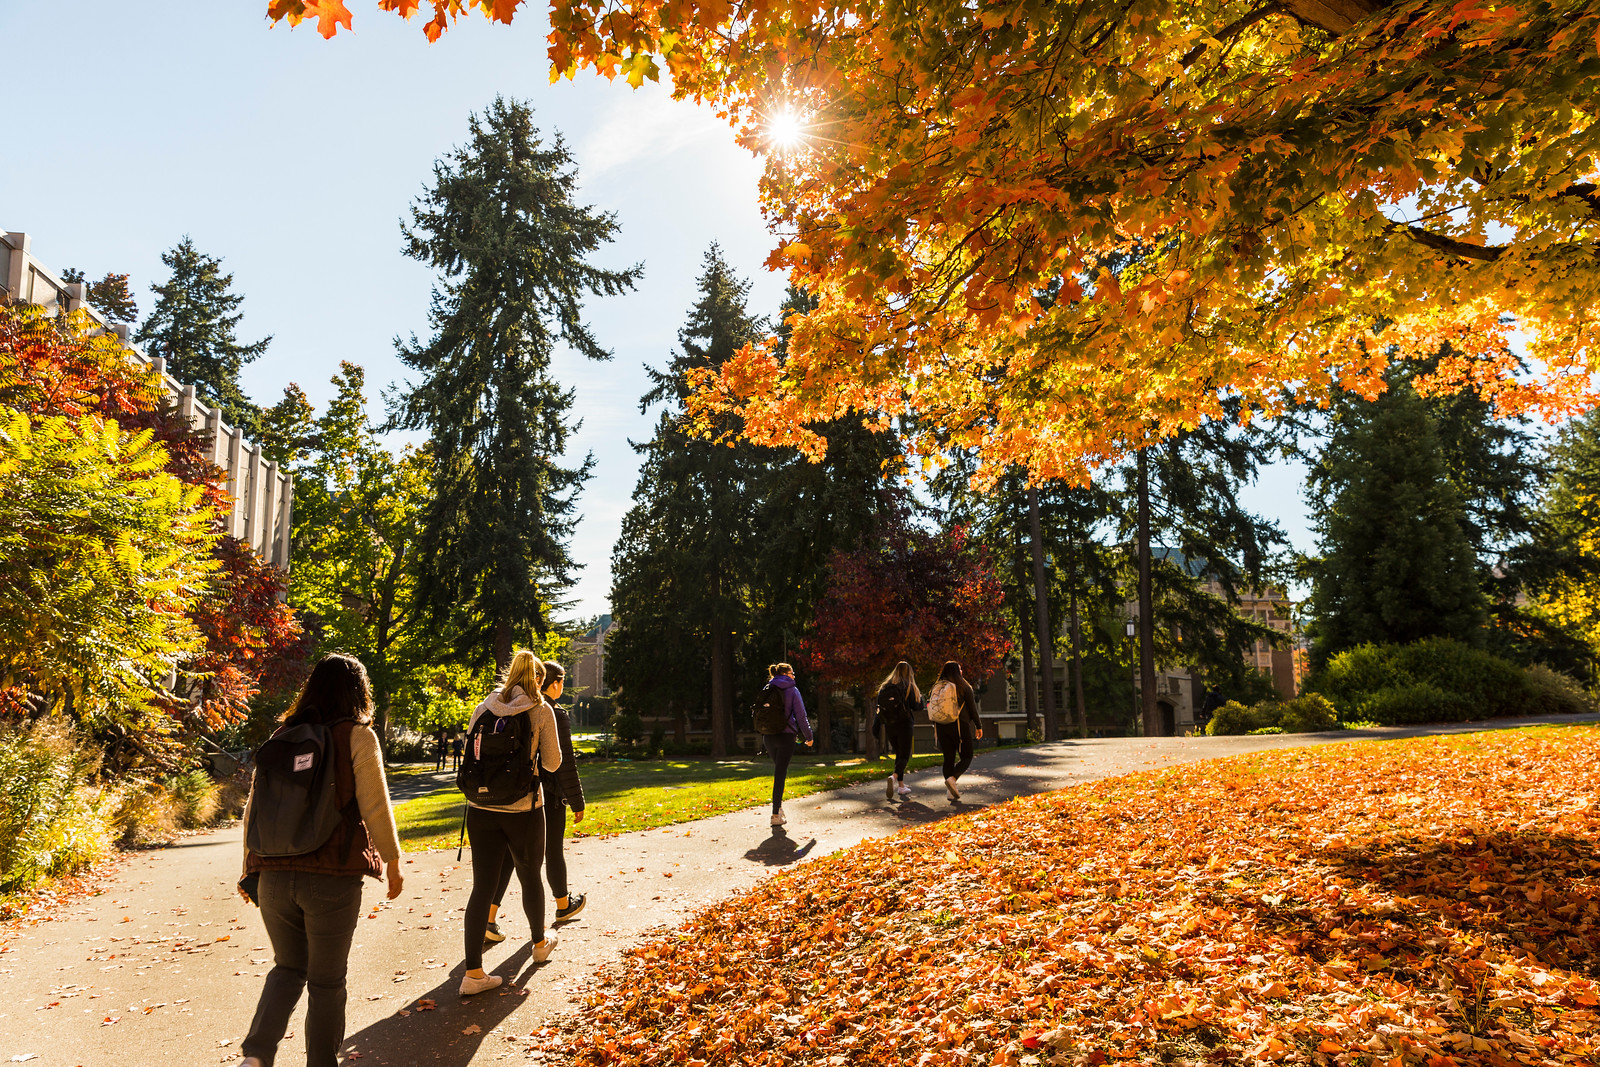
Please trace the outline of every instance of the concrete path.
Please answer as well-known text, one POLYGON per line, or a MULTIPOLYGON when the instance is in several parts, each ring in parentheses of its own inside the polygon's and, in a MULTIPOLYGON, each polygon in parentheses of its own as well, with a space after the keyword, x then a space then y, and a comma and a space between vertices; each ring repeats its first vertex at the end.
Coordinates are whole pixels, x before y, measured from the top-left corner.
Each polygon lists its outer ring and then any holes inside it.
MULTIPOLYGON (((404 896, 388 904, 377 882, 367 881, 365 912, 352 949, 346 1047, 353 1062, 431 1067, 529 1063, 519 1039, 550 1015, 567 1010, 593 974, 651 928, 680 921, 706 903, 737 893, 785 865, 1004 799, 1132 771, 1266 749, 1532 725, 1545 720, 1518 720, 1460 726, 1268 737, 1087 740, 985 752, 962 781, 963 802, 953 805, 944 796, 937 769, 916 773, 909 803, 886 804, 881 780, 789 802, 788 832, 772 830, 760 807, 658 830, 567 843, 573 888, 590 894, 586 912, 559 930, 560 945, 549 963, 532 966, 516 884, 508 896, 505 925, 513 936, 486 954, 486 966, 516 983, 511 989, 464 1000, 455 994, 462 971, 461 916, 470 887, 470 867, 451 850, 408 854, 404 896), (415 1010, 420 999, 435 1001, 434 1010, 415 1010)), ((185 840, 172 848, 132 854, 105 893, 67 906, 49 921, 0 932, 0 1062, 20 1062, 45 1067, 144 1065, 199 1067, 236 1062, 271 956, 258 914, 232 892, 240 865, 241 831, 235 827, 185 840)), ((283 1067, 303 1063, 303 1046, 294 1035, 279 1053, 283 1067)), ((298 1012, 290 1030, 297 1035, 304 1018, 298 1012)))

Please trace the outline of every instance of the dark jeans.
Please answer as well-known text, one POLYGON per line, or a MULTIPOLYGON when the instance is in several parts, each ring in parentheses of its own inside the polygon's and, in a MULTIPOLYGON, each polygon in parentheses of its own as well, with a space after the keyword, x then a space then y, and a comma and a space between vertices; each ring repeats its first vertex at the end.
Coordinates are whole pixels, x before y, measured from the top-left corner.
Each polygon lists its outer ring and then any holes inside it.
POLYGON ((544 894, 540 874, 544 845, 544 820, 539 809, 522 812, 500 812, 468 807, 467 830, 472 848, 473 884, 464 919, 465 965, 468 970, 480 968, 489 906, 500 884, 501 873, 509 859, 521 883, 524 912, 528 920, 531 942, 536 944, 544 940, 544 894))
POLYGON ((774 759, 774 777, 772 797, 772 813, 777 814, 782 804, 788 768, 793 757, 796 745, 796 735, 788 733, 764 735, 765 748, 774 759))
MULTIPOLYGON (((566 807, 564 803, 549 800, 550 790, 545 790, 546 801, 543 807, 545 872, 553 897, 559 898, 568 896, 568 879, 563 847, 566 822, 566 807)), ((508 862, 503 864, 499 881, 492 903, 499 907, 509 886, 515 864, 508 862)))
POLYGON ((894 772, 897 778, 903 778, 913 751, 914 723, 908 717, 898 722, 886 718, 883 725, 885 738, 895 757, 895 767, 894 772))
POLYGON ((975 742, 975 728, 970 720, 964 716, 956 723, 935 723, 937 741, 943 755, 943 773, 946 778, 959 778, 969 767, 973 758, 975 742))
POLYGON ((270 1067, 303 989, 309 992, 305 1029, 307 1067, 335 1067, 345 1031, 346 979, 349 951, 361 910, 362 876, 270 871, 261 872, 258 891, 261 915, 274 955, 274 965, 267 976, 253 1021, 241 1049, 243 1056, 257 1058, 270 1067))

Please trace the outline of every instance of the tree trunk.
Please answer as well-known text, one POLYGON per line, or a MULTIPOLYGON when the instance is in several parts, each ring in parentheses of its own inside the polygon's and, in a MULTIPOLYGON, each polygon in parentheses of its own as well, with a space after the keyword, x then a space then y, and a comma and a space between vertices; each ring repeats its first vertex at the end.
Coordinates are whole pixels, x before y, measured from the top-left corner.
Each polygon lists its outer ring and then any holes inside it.
POLYGON ((1050 627, 1049 608, 1037 489, 1030 486, 1028 492, 1029 516, 1035 591, 1035 605, 1040 658, 1044 736, 1046 742, 1058 739, 1054 687, 1053 636, 1050 627))
POLYGON ((1019 607, 1019 627, 1022 639, 1022 674, 1023 700, 1027 731, 1032 735, 1039 729, 1037 695, 1033 651, 1034 639, 1031 625, 1021 617, 1022 613, 1019 607))
POLYGON ((669 707, 674 713, 674 732, 675 742, 679 745, 688 745, 688 730, 689 726, 687 710, 681 701, 674 700, 669 703, 669 707))
POLYGON ((821 753, 831 753, 831 732, 832 702, 830 693, 825 686, 819 697, 815 730, 815 750, 821 753))
POLYGON ((1164 725, 1157 705, 1156 678, 1153 643, 1154 626, 1151 569, 1149 477, 1147 454, 1141 449, 1136 460, 1137 493, 1138 615, 1138 645, 1141 709, 1145 736, 1161 736, 1164 732, 1164 725))
POLYGON ((513 631, 510 621, 501 620, 496 623, 494 643, 495 658, 498 670, 502 672, 508 670, 513 654, 513 631))
POLYGON ((728 756, 732 706, 732 638, 719 621, 714 626, 712 638, 711 747, 712 758, 722 759, 728 756))
POLYGON ((864 714, 867 727, 865 745, 865 755, 870 760, 877 761, 881 756, 881 750, 877 731, 872 729, 872 724, 876 717, 876 701, 874 693, 873 699, 864 705, 864 714))
MULTIPOLYGON (((851 753, 858 752, 858 740, 861 734, 861 727, 867 713, 866 702, 866 686, 857 689, 855 704, 852 712, 851 737, 851 753)), ((871 720, 866 720, 869 726, 871 720)), ((870 747, 870 738, 867 743, 870 747)))
POLYGON ((828 704, 828 695, 830 691, 830 684, 826 679, 818 678, 815 696, 810 708, 814 715, 814 751, 821 752, 826 751, 823 739, 824 710, 828 704))
POLYGON ((1076 601, 1076 589, 1069 594, 1070 631, 1072 663, 1075 694, 1077 729, 1079 738, 1088 738, 1085 689, 1083 674, 1083 661, 1081 652, 1080 623, 1076 601))

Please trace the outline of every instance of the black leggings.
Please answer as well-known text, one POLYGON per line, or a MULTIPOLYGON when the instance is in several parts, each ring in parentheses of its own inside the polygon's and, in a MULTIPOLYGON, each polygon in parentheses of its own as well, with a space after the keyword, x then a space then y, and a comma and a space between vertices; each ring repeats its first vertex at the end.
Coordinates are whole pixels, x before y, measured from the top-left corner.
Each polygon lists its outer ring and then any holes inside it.
POLYGON ((894 753, 895 759, 894 772, 896 777, 903 779, 911 757, 913 748, 914 725, 910 717, 897 722, 888 719, 884 720, 884 733, 887 743, 894 753))
POLYGON ((793 757, 796 745, 796 735, 788 733, 764 735, 765 747, 774 760, 774 776, 772 796, 772 811, 775 815, 781 810, 788 768, 793 757))
POLYGON ((472 848, 473 883, 463 922, 467 970, 480 968, 489 907, 508 857, 517 872, 522 888, 524 910, 529 923, 530 938, 534 945, 544 940, 544 895, 540 872, 544 849, 545 823, 538 809, 522 812, 502 812, 468 807, 467 829, 472 848))
POLYGON ((975 728, 970 720, 964 716, 956 723, 935 723, 937 741, 943 755, 943 773, 945 778, 959 778, 969 767, 973 758, 975 742, 975 728))
MULTIPOLYGON (((568 896, 568 878, 563 846, 566 823, 566 807, 563 802, 546 799, 543 808, 545 871, 553 898, 559 898, 568 896)), ((514 869, 513 863, 505 863, 502 867, 500 878, 492 903, 498 907, 502 902, 514 869)), ((546 790, 546 798, 551 794, 546 790)))

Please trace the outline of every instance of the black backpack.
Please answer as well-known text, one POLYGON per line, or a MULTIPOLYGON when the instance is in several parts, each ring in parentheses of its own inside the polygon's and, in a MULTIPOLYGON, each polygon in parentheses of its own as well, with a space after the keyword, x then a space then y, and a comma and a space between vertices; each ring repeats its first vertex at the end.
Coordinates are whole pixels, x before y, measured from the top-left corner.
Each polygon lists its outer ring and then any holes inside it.
POLYGON ((884 721, 897 725, 902 724, 911 717, 908 693, 899 686, 891 684, 881 688, 877 696, 876 703, 877 710, 884 721))
POLYGON ((503 717, 485 711, 467 735, 461 763, 457 773, 456 784, 470 803, 482 806, 503 807, 511 805, 532 793, 537 780, 530 752, 532 733, 531 715, 525 712, 503 717))
POLYGON ((345 816, 337 801, 332 723, 310 722, 284 725, 256 750, 250 816, 245 838, 248 850, 260 857, 291 857, 313 853, 329 840, 345 816))
POLYGON ((787 718, 784 692, 769 684, 764 687, 752 708, 754 729, 763 735, 775 735, 784 733, 787 725, 787 718))

